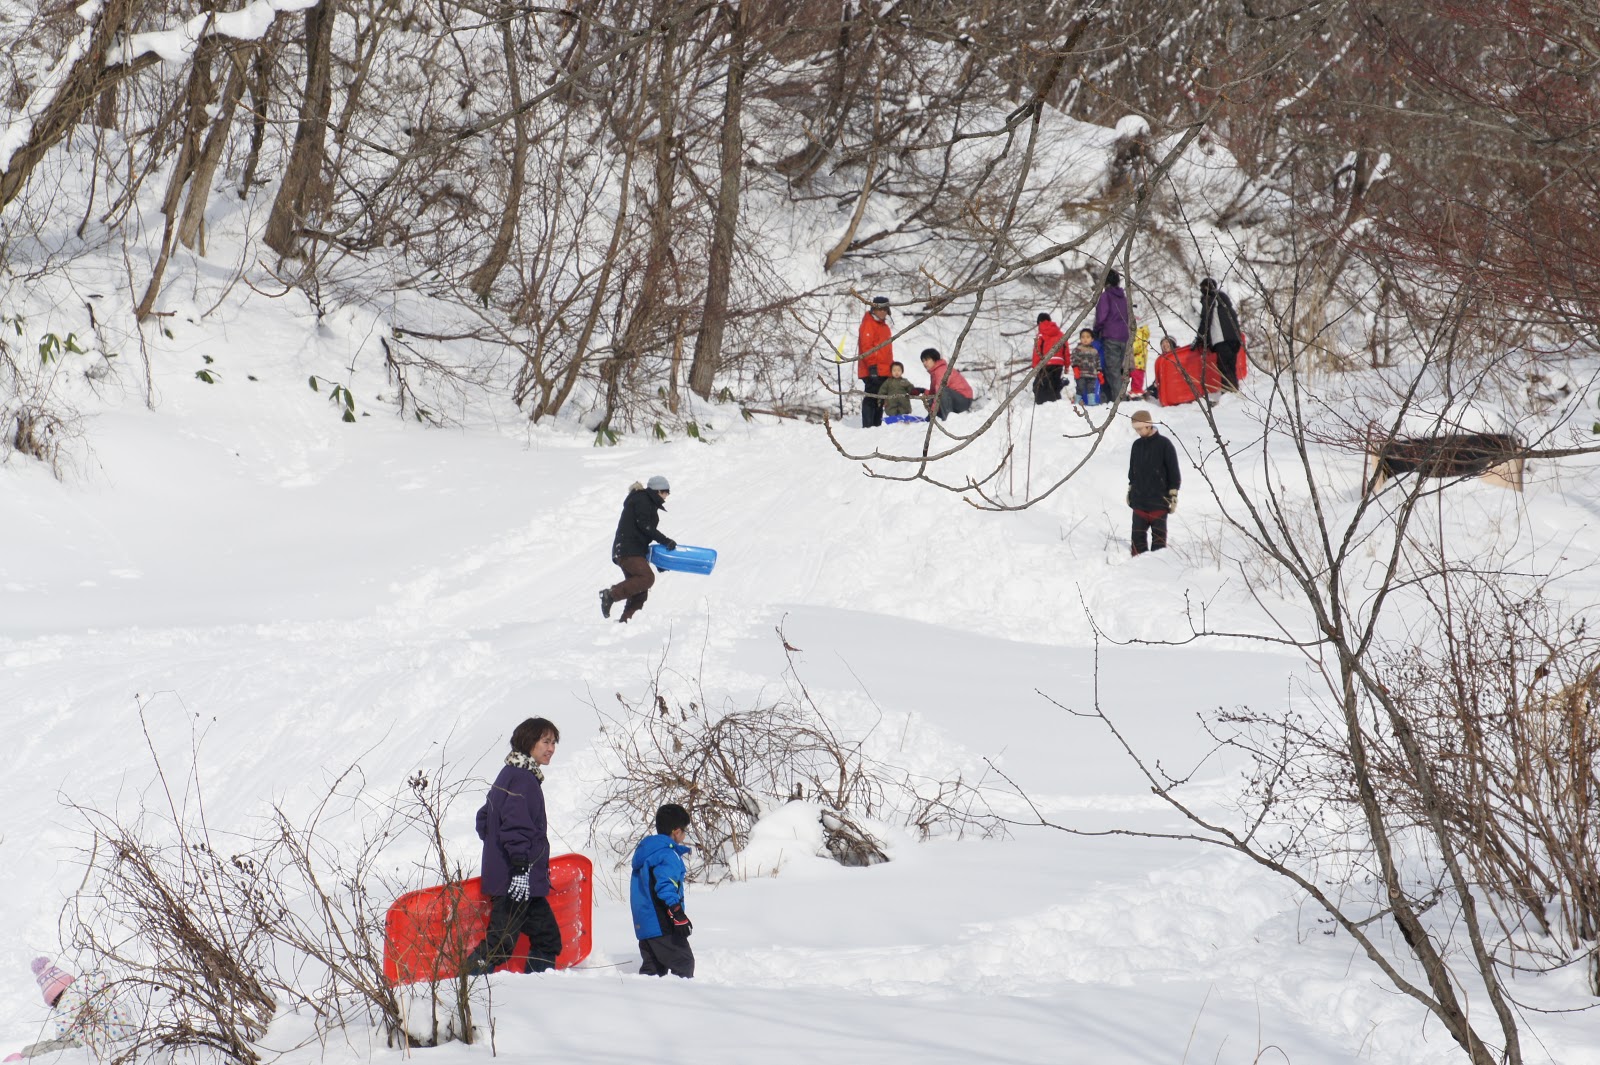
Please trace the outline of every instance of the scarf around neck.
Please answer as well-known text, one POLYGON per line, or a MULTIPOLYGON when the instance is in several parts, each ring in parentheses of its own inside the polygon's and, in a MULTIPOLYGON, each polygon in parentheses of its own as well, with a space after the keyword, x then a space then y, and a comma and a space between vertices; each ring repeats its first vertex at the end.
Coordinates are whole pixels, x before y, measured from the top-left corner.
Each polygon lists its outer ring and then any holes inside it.
POLYGON ((529 755, 514 751, 507 755, 504 761, 506 765, 524 769, 531 771, 541 783, 545 780, 541 766, 529 755))

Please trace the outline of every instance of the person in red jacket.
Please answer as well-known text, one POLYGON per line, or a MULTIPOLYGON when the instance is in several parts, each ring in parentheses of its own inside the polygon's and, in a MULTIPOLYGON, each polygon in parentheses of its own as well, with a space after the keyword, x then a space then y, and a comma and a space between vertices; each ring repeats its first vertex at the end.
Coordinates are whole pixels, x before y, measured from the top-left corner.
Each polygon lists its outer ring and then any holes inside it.
POLYGON ((891 303, 887 297, 877 295, 862 318, 858 333, 858 377, 862 382, 865 393, 862 405, 862 424, 864 428, 881 426, 883 415, 879 387, 883 380, 891 376, 890 370, 894 359, 891 340, 892 328, 888 323, 891 303))
POLYGON ((1037 320, 1037 334, 1032 355, 1032 366, 1036 368, 1033 392, 1036 404, 1061 400, 1064 372, 1069 357, 1069 349, 1059 328, 1048 313, 1039 313, 1037 320))
POLYGON ((952 412, 959 413, 967 411, 971 406, 974 396, 973 389, 959 371, 951 368, 936 349, 930 348, 922 350, 921 361, 931 377, 925 400, 939 419, 944 420, 952 412))

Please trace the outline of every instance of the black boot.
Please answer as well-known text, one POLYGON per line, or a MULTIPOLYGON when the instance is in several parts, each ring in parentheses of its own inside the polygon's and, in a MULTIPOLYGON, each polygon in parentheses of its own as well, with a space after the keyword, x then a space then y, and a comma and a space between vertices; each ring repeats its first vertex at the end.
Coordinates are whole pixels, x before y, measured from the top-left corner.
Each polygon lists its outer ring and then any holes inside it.
POLYGON ((600 606, 603 618, 609 619, 614 600, 609 588, 600 590, 599 594, 600 606))

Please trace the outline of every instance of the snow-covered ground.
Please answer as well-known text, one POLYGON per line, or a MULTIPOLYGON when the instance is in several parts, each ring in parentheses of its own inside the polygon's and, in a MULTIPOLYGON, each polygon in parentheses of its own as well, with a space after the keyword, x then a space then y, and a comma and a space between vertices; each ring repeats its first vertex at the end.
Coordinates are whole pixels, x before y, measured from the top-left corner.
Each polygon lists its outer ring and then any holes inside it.
MULTIPOLYGON (((105 403, 87 426, 92 452, 62 483, 20 456, 0 468, 0 712, 8 780, 0 823, 0 895, 8 901, 0 957, 0 1050, 34 1040, 47 1021, 26 961, 59 951, 58 914, 80 879, 84 824, 68 803, 136 811, 155 779, 150 748, 180 774, 199 733, 198 773, 213 828, 243 827, 271 801, 306 807, 352 762, 376 792, 398 792, 411 771, 446 761, 460 775, 492 776, 512 725, 534 713, 555 719, 564 735, 547 784, 556 850, 589 851, 602 869, 594 955, 572 972, 492 979, 494 1043, 414 1052, 438 1060, 733 1062, 1293 1062, 1455 1061, 1455 1045, 1284 883, 1228 854, 1195 845, 1016 826, 1007 840, 894 841, 890 864, 850 870, 820 859, 797 839, 775 875, 690 888, 700 975, 691 982, 640 979, 622 883, 585 827, 600 773, 599 712, 645 691, 654 672, 739 708, 782 683, 781 626, 809 692, 846 730, 872 731, 877 754, 916 769, 985 778, 997 810, 1026 820, 1026 807, 984 763, 989 758, 1056 823, 1085 830, 1180 827, 1095 723, 1064 711, 1099 702, 1145 755, 1185 770, 1210 750, 1197 715, 1221 706, 1284 707, 1300 661, 1240 642, 1152 648, 1094 641, 1183 635, 1185 604, 1205 603, 1212 621, 1260 622, 1240 576, 1218 565, 1216 508, 1193 478, 1164 555, 1125 557, 1127 427, 1118 425, 1082 474, 1043 504, 1017 513, 984 513, 934 486, 868 479, 814 427, 716 412, 714 440, 598 447, 572 426, 426 429, 378 412, 347 425, 305 379, 344 363, 343 340, 274 303, 226 322, 178 327, 194 366, 168 352, 158 363, 155 412, 133 399, 105 403), (714 575, 661 577, 644 612, 626 628, 599 618, 595 590, 614 579, 608 544, 628 484, 660 472, 674 484, 663 530, 722 553, 714 575), (217 352, 218 384, 196 379, 200 351, 217 352)), ((1592 468, 1532 479, 1525 498, 1474 483, 1453 490, 1479 535, 1522 529, 1524 540, 1594 557, 1592 468)), ((1030 476, 1044 481, 1083 452, 1068 404, 1020 412, 1010 434, 1032 440, 1030 476)), ((1589 1017, 1530 1016, 1529 1060, 1600 1063, 1589 1017)), ((305 1047, 306 1022, 289 1016, 265 1040, 293 1061, 394 1059, 380 1041, 305 1047)), ((476 788, 450 811, 452 851, 474 868, 476 788)), ((920 427, 839 431, 846 448, 916 448, 920 427)), ((1206 761, 1191 792, 1200 802, 1224 803, 1237 766, 1206 761)), ((1577 997, 1574 975, 1520 982, 1524 1001, 1577 997)), ((1200 455, 1198 411, 1163 411, 1169 432, 1200 455)), ((1249 434, 1248 403, 1220 407, 1225 432, 1249 434)), ((1353 491, 1360 473, 1333 457, 1329 469, 1353 491)), ((362 403, 382 379, 356 375, 362 403)))

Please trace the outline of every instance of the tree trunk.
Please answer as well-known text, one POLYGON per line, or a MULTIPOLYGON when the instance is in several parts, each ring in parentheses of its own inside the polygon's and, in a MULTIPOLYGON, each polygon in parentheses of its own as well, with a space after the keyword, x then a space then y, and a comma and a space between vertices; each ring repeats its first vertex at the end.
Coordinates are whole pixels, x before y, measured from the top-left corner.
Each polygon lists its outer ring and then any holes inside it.
POLYGON ((214 178, 221 161, 231 126, 245 87, 249 56, 256 48, 251 46, 228 57, 232 69, 218 107, 218 114, 212 124, 191 175, 187 197, 177 230, 177 238, 182 245, 204 255, 204 218, 214 178))
POLYGON ((250 78, 251 111, 253 118, 250 141, 241 175, 238 195, 241 200, 247 199, 258 167, 265 133, 270 85, 270 72, 277 48, 275 42, 271 45, 264 45, 257 50, 250 78))
POLYGON ((161 209, 165 221, 158 256, 145 291, 134 312, 136 321, 144 321, 154 307, 171 253, 183 191, 194 171, 200 154, 199 143, 213 89, 209 66, 218 49, 208 42, 200 44, 193 58, 182 110, 183 125, 178 154, 168 182, 161 209))
POLYGON ((606 387, 606 407, 602 423, 607 426, 621 401, 621 386, 629 365, 644 349, 650 334, 660 318, 662 279, 671 261, 671 216, 677 176, 675 145, 677 130, 676 90, 678 73, 675 60, 677 37, 675 27, 669 27, 661 36, 661 56, 658 71, 658 96, 655 119, 654 168, 655 199, 650 214, 650 239, 636 297, 626 326, 612 356, 602 367, 602 378, 606 387))
POLYGON ((485 261, 474 274, 470 283, 470 290, 487 305, 495 281, 508 259, 519 224, 528 146, 527 120, 522 111, 522 95, 511 15, 508 11, 502 24, 502 41, 512 108, 515 114, 512 124, 513 145, 506 201, 495 240, 485 261))
POLYGON ((304 220, 325 202, 327 190, 322 177, 327 125, 331 106, 331 72, 333 32, 338 12, 338 0, 322 0, 317 6, 307 10, 305 21, 306 80, 305 91, 295 137, 285 174, 266 226, 264 243, 281 256, 288 256, 295 250, 304 220))
POLYGON ((729 47, 720 160, 720 182, 712 241, 709 253, 707 288, 700 330, 697 336, 689 374, 689 389, 702 398, 710 398, 719 362, 726 321, 736 229, 741 196, 742 153, 741 111, 745 61, 743 13, 738 5, 728 5, 723 12, 729 23, 729 47))

